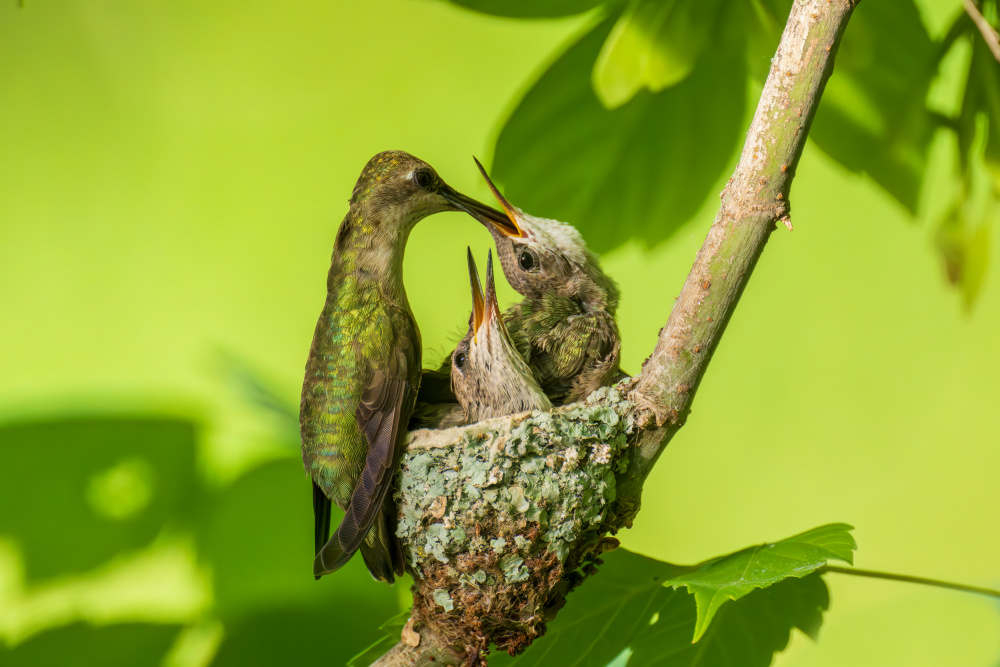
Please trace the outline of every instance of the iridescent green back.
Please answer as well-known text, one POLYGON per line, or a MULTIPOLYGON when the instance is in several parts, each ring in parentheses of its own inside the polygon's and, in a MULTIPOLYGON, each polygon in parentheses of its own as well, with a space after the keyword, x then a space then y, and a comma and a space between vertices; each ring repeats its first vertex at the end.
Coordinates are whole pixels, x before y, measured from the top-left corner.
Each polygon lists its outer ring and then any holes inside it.
POLYGON ((312 350, 307 365, 300 416, 304 464, 316 483, 342 508, 346 506, 363 468, 368 447, 364 435, 358 428, 356 413, 365 386, 373 371, 398 366, 399 356, 410 369, 417 369, 413 383, 419 382, 420 356, 419 335, 411 315, 403 308, 384 299, 377 283, 353 273, 350 258, 335 258, 330 272, 328 297, 315 333, 312 350))

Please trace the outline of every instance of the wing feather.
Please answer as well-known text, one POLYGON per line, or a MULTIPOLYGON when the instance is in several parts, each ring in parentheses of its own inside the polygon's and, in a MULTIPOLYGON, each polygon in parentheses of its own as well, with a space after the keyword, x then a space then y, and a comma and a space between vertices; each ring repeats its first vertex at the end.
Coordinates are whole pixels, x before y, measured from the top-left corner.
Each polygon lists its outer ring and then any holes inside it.
POLYGON ((358 431, 364 435, 367 447, 364 464, 345 509, 345 515, 334 534, 319 551, 313 566, 317 576, 331 572, 344 565, 359 548, 371 573, 377 578, 392 583, 392 573, 403 574, 403 556, 401 547, 395 535, 396 513, 390 499, 395 479, 405 448, 403 444, 406 427, 413 411, 420 382, 420 350, 419 333, 410 319, 410 327, 405 336, 397 341, 397 348, 387 361, 387 367, 371 371, 361 392, 355 415, 358 431))
MULTIPOLYGON (((320 551, 318 557, 319 570, 326 570, 336 564, 342 564, 361 547, 383 508, 393 484, 395 472, 403 452, 403 426, 408 421, 416 396, 416 390, 406 379, 386 376, 384 372, 375 372, 365 390, 357 411, 358 427, 365 435, 369 446, 364 467, 353 492, 344 517, 335 534, 320 551)), ((394 520, 391 525, 380 527, 378 538, 389 543, 377 547, 387 550, 392 569, 402 575, 402 558, 394 533, 394 520)), ((376 567, 378 578, 382 578, 384 567, 376 567)))

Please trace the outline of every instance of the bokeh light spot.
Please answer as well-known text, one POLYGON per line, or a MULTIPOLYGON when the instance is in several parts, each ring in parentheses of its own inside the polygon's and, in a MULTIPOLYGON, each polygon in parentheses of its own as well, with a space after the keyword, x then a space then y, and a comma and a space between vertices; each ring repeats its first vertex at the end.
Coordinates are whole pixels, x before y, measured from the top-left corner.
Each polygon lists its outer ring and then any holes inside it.
POLYGON ((95 512, 110 519, 121 521, 131 518, 143 510, 150 502, 153 492, 153 471, 147 460, 135 458, 123 460, 112 467, 92 477, 85 492, 88 503, 95 512))

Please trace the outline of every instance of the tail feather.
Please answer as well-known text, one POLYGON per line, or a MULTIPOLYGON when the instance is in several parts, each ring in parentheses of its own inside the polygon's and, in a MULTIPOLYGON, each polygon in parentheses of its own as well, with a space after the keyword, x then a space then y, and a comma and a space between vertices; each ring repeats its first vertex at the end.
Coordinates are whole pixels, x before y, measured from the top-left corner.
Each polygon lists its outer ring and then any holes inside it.
POLYGON ((412 403, 404 410, 403 402, 407 394, 405 381, 397 379, 387 379, 382 382, 373 384, 370 393, 368 387, 358 410, 358 423, 368 443, 365 465, 351 495, 351 499, 338 530, 341 536, 341 543, 346 550, 356 551, 367 537, 370 527, 375 523, 383 505, 391 495, 389 491, 403 451, 397 447, 400 443, 400 427, 404 426, 412 409, 412 403), (369 404, 384 404, 391 405, 391 409, 384 406, 379 411, 368 408, 369 404), (402 419, 405 411, 407 419, 402 419))
POLYGON ((313 481, 313 500, 315 531, 315 553, 319 554, 329 537, 331 518, 331 501, 317 484, 313 481))
MULTIPOLYGON (((404 558, 401 544, 395 533, 396 522, 395 509, 391 501, 383 504, 380 513, 359 546, 359 550, 371 575, 376 579, 391 584, 395 581, 395 575, 402 575, 404 571, 404 558)), ((341 541, 338 529, 318 550, 313 564, 314 576, 318 579, 324 575, 332 573, 344 566, 354 555, 355 551, 346 551, 341 541)))
POLYGON ((314 560, 313 568, 314 576, 318 579, 322 576, 334 572, 342 567, 350 560, 354 553, 345 551, 340 544, 339 535, 335 532, 317 554, 314 560))
POLYGON ((383 516, 385 529, 387 537, 387 546, 391 559, 393 572, 397 575, 401 576, 405 573, 402 545, 399 539, 396 535, 396 526, 397 522, 395 514, 395 503, 390 502, 385 504, 383 516))
POLYGON ((402 547, 395 533, 395 522, 394 509, 391 503, 385 503, 381 509, 380 515, 373 524, 366 537, 360 546, 360 551, 367 567, 372 576, 376 579, 391 584, 395 581, 395 575, 403 575, 404 569, 402 547))

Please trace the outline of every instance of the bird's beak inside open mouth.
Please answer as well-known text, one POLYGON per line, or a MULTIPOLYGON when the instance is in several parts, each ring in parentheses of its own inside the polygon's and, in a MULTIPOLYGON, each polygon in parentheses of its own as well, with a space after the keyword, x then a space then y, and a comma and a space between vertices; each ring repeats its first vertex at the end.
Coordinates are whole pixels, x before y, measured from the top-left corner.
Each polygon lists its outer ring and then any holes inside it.
POLYGON ((448 186, 444 186, 439 193, 455 208, 467 213, 486 226, 495 228, 507 235, 520 235, 520 230, 505 214, 472 198, 458 192, 448 186))
POLYGON ((474 157, 477 166, 484 179, 497 200, 505 211, 507 217, 502 221, 498 221, 491 218, 489 222, 493 225, 493 227, 505 235, 511 237, 523 238, 526 236, 523 228, 519 225, 518 220, 521 214, 519 210, 512 206, 499 191, 488 175, 482 164, 474 157))

